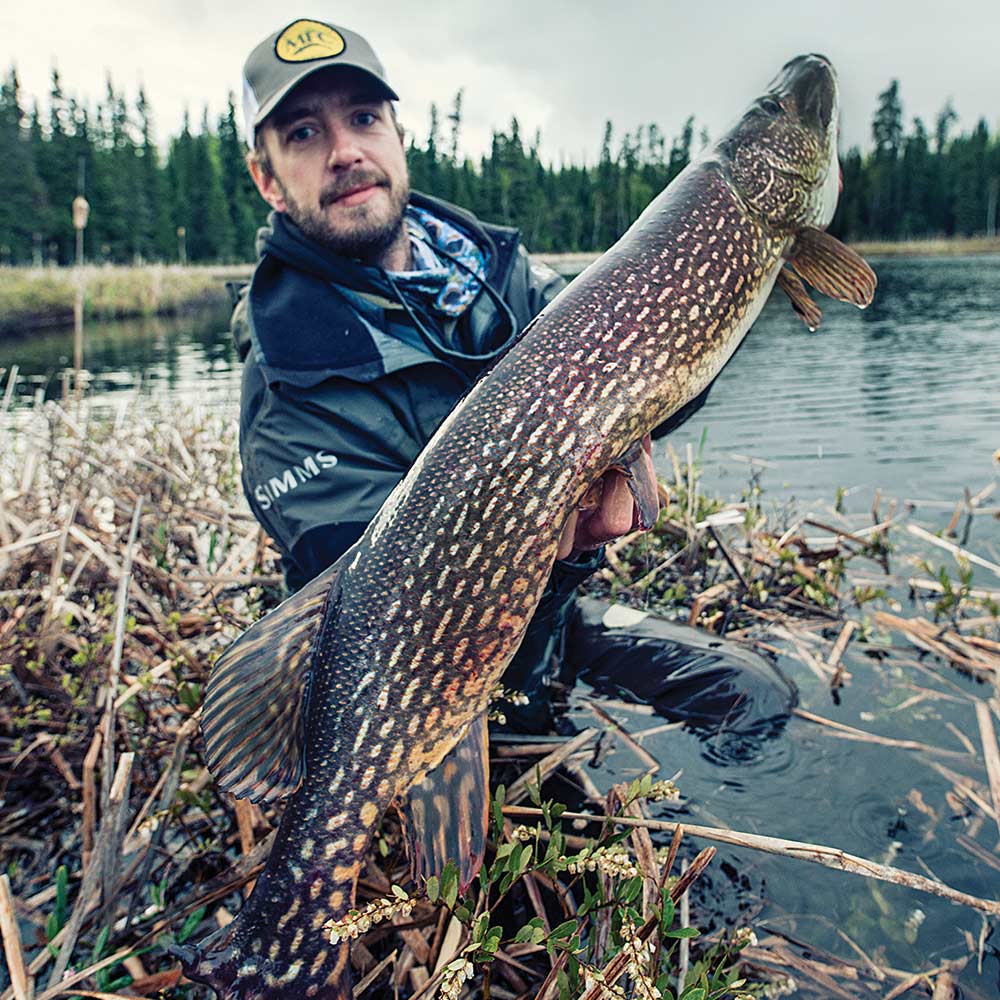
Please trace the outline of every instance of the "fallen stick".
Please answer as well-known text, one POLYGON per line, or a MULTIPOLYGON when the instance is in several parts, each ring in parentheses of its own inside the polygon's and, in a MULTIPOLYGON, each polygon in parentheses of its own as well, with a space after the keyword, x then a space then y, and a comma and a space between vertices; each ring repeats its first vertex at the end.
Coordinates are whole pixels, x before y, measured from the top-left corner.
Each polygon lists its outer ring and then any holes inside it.
POLYGON ((19 371, 19 365, 13 364, 9 370, 3 398, 0 404, 0 413, 6 412, 10 405, 16 385, 19 371))
POLYGON ((528 787, 538 775, 539 785, 562 763, 580 749, 592 741, 597 736, 597 729, 588 728, 544 757, 515 780, 506 791, 506 801, 514 803, 526 795, 528 787))
MULTIPOLYGON (((841 1000, 855 1000, 855 995, 838 984, 834 976, 841 975, 853 980, 857 978, 857 971, 855 967, 838 963, 837 967, 824 960, 808 959, 783 946, 772 944, 766 948, 745 948, 740 953, 741 962, 748 961, 766 967, 778 966, 783 969, 790 969, 796 974, 795 979, 807 978, 824 990, 821 996, 841 1000)), ((788 937, 789 943, 794 940, 788 937)))
MULTIPOLYGON (((177 734, 173 756, 165 774, 159 801, 159 811, 166 811, 174 801, 180 784, 188 743, 197 730, 200 714, 188 719, 181 727, 177 734)), ((139 895, 142 889, 148 882, 152 867, 166 833, 167 824, 159 821, 153 830, 142 861, 141 873, 136 882, 129 908, 130 914, 138 909, 139 895)))
MULTIPOLYGON (((1000 916, 1000 901, 983 899, 958 891, 944 884, 910 872, 877 863, 831 847, 742 832, 683 823, 684 834, 735 846, 748 848, 779 856, 808 861, 838 870, 923 891, 995 916, 1000 916)), ((673 832, 680 824, 667 821, 634 819, 630 817, 564 812, 560 819, 588 821, 598 823, 613 823, 625 826, 642 825, 649 829, 673 832)), ((543 815, 540 809, 516 806, 505 806, 503 810, 505 815, 538 817, 543 815)))
MULTIPOLYGON (((602 981, 596 983, 584 992, 579 1000, 600 1000, 607 995, 605 986, 614 985, 625 972, 631 959, 627 950, 623 950, 609 961, 602 971, 602 981)), ((669 896, 675 903, 682 897, 711 861, 716 852, 715 848, 707 848, 700 852, 670 890, 669 896)), ((653 914, 636 933, 637 941, 644 942, 649 938, 659 922, 659 917, 653 914)))
POLYGON ((31 547, 60 538, 64 534, 64 529, 54 529, 35 536, 24 539, 20 539, 0 547, 0 554, 7 554, 27 547, 31 547))
POLYGON ((104 704, 103 735, 103 762, 101 788, 102 819, 108 805, 115 764, 114 757, 115 753, 114 726, 116 715, 115 706, 124 640, 132 559, 141 516, 142 502, 141 496, 134 507, 126 551, 118 586, 113 646, 104 704))
POLYGON ((49 1000, 66 993, 79 995, 79 991, 70 988, 76 984, 88 978, 102 969, 115 965, 134 952, 133 947, 122 950, 83 969, 60 978, 59 982, 54 985, 50 985, 43 993, 36 995, 35 1000, 49 1000))
MULTIPOLYGON (((121 569, 113 558, 109 555, 105 549, 96 542, 76 524, 70 527, 69 536, 75 539, 96 557, 106 567, 113 577, 117 579, 121 573, 121 569)), ((141 588, 134 581, 131 587, 132 595, 143 608, 154 622, 159 620, 160 614, 141 588)))
MULTIPOLYGON (((686 938, 682 938, 679 945, 678 966, 676 979, 678 996, 682 994, 689 969, 690 959, 690 941, 686 938)), ((679 919, 681 928, 689 926, 690 918, 690 894, 686 892, 680 896, 679 919)), ((682 875, 686 873, 689 867, 686 860, 682 865, 682 875)))
POLYGON ((938 627, 922 618, 906 619, 881 611, 876 611, 874 616, 877 624, 882 627, 900 632, 914 645, 937 656, 974 675, 994 675, 998 674, 997 657, 979 649, 970 650, 967 638, 953 631, 938 627))
POLYGON ((81 863, 84 870, 88 867, 92 853, 96 823, 96 788, 95 773, 102 740, 101 733, 98 729, 94 734, 91 743, 84 760, 83 770, 82 819, 82 856, 81 863))
MULTIPOLYGON (((73 911, 65 928, 61 947, 48 981, 48 989, 43 996, 54 995, 53 989, 60 990, 63 984, 63 976, 67 968, 91 900, 101 878, 107 853, 103 848, 114 835, 119 823, 119 810, 110 807, 101 818, 101 825, 89 865, 84 873, 73 911)), ((128 752, 121 756, 112 786, 114 792, 123 791, 129 780, 135 753, 128 752)), ((42 951, 41 956, 49 955, 47 949, 42 951)), ((127 797, 123 797, 123 807, 127 802, 127 797)))
POLYGON ((991 852, 967 835, 960 833, 956 835, 956 842, 965 850, 976 858, 982 863, 1000 872, 1000 858, 998 858, 991 852))
POLYGON ((835 672, 830 682, 832 688, 840 687, 844 681, 845 671, 841 661, 844 653, 856 627, 856 623, 852 620, 847 620, 837 638, 826 665, 835 672))
POLYGON ((75 498, 71 501, 70 508, 61 531, 50 571, 50 582, 48 602, 42 619, 41 632, 46 631, 61 606, 61 601, 59 593, 59 583, 66 552, 66 546, 69 529, 76 518, 79 503, 79 499, 75 498))
POLYGON ((12 984, 15 1000, 33 1000, 33 985, 25 966, 13 898, 8 875, 3 873, 0 877, 0 931, 2 935, 4 952, 12 984))
POLYGON ((950 552, 951 554, 988 570, 1000 578, 1000 565, 993 563, 974 553, 957 545, 940 538, 917 525, 907 523, 906 527, 909 532, 929 543, 950 552))
POLYGON ((149 671, 141 680, 137 680, 132 683, 121 693, 117 697, 115 701, 115 711, 121 710, 122 706, 138 694, 148 690, 152 683, 167 675, 177 667, 173 660, 167 660, 149 671))
POLYGON ((135 753, 123 754, 111 788, 107 806, 108 817, 112 825, 99 846, 104 856, 101 864, 102 926, 111 923, 117 898, 117 890, 119 878, 119 867, 123 859, 121 850, 125 832, 125 823, 128 812, 131 787, 131 776, 135 753))
POLYGON ((838 928, 837 931, 838 936, 857 954, 866 965, 873 976, 880 982, 884 982, 887 977, 882 968, 849 936, 844 932, 838 928))
POLYGON ((993 808, 993 816, 995 821, 1000 829, 1000 752, 998 748, 989 706, 985 702, 977 700, 975 704, 976 713, 982 742, 984 759, 988 776, 993 808))
MULTIPOLYGON (((931 977, 947 973, 957 966, 958 970, 964 967, 965 962, 959 963, 946 962, 928 971, 915 973, 902 981, 885 996, 884 1000, 895 1000, 912 988, 921 984, 931 984, 931 977)), ((941 995, 937 993, 935 986, 935 991, 931 1000, 941 1000, 941 995)))
MULTIPOLYGON (((859 545, 864 546, 868 544, 867 539, 858 534, 848 530, 827 524, 811 517, 804 517, 801 522, 817 528, 835 535, 838 539, 847 539, 852 541, 859 545)), ((861 530, 870 533, 885 525, 876 524, 861 530)))
POLYGON ((965 754, 960 752, 940 748, 917 741, 896 739, 888 737, 883 737, 815 714, 803 709, 795 708, 791 713, 799 717, 834 730, 850 739, 903 749, 926 752, 940 756, 964 758, 965 754))
POLYGON ((585 700, 585 703, 595 717, 607 725, 613 728, 616 733, 647 767, 650 773, 658 773, 661 769, 661 763, 640 745, 622 725, 599 706, 591 701, 585 700))
POLYGON ((975 746, 963 732, 952 722, 948 721, 946 726, 959 741, 964 745, 971 756, 975 757, 976 753, 975 746))
POLYGON ((399 956, 398 950, 395 950, 379 963, 353 987, 353 997, 360 997, 381 975, 385 969, 395 964, 399 956))

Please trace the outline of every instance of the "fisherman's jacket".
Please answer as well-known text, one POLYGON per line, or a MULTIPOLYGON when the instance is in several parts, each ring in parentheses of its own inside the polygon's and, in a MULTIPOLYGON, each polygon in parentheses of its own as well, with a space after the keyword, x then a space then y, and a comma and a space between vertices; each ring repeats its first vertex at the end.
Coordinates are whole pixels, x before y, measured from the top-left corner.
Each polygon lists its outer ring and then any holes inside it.
MULTIPOLYGON (((332 254, 308 239, 284 215, 275 215, 261 242, 263 253, 251 283, 234 316, 234 335, 244 363, 240 431, 244 489, 254 513, 280 548, 288 587, 295 590, 331 564, 359 538, 388 495, 471 383, 565 284, 555 271, 530 259, 515 229, 484 224, 457 207, 414 193, 410 205, 453 228, 480 250, 478 276, 475 261, 451 269, 466 281, 456 294, 471 292, 468 304, 455 316, 437 307, 433 293, 414 291, 402 278, 332 254)), ((554 575, 568 577, 558 589, 565 593, 594 568, 590 560, 575 570, 569 563, 554 575)))
MULTIPOLYGON (((548 267, 530 259, 516 229, 485 224, 458 207, 413 192, 407 215, 418 273, 392 274, 336 255, 313 243, 282 214, 275 214, 259 240, 260 262, 234 311, 233 334, 244 365, 240 428, 244 488, 253 512, 280 549, 287 585, 294 591, 328 567, 357 540, 443 420, 475 380, 564 286, 564 280, 548 267)), ((504 685, 529 695, 529 705, 506 713, 513 727, 539 732, 546 727, 550 700, 542 694, 561 662, 566 623, 577 585, 598 567, 604 556, 599 552, 556 563, 523 642, 504 676, 504 685)), ((655 438, 679 425, 704 402, 708 390, 654 432, 655 438)))

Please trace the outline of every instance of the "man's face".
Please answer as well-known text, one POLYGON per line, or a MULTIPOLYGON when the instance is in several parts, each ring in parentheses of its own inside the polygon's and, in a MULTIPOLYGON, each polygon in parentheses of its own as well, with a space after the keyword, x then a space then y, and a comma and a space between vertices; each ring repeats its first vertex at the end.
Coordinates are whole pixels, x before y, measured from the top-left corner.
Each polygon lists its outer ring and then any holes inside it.
POLYGON ((260 193, 275 211, 285 212, 307 236, 339 254, 364 259, 375 259, 398 238, 409 193, 405 154, 388 102, 375 95, 366 75, 346 68, 317 72, 289 94, 257 129, 269 158, 271 172, 251 161, 251 172, 260 193))

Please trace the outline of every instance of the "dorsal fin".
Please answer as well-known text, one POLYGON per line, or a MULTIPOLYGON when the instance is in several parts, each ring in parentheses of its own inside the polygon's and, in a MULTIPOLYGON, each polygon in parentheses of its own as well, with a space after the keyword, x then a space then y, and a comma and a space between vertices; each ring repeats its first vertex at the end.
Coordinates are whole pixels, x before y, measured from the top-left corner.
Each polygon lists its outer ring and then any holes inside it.
POLYGON ((340 576, 347 554, 263 618, 256 622, 224 652, 213 668, 205 692, 202 726, 206 748, 206 764, 220 786, 236 796, 258 802, 273 801, 294 791, 303 776, 303 714, 313 642, 328 606, 338 600, 340 576))

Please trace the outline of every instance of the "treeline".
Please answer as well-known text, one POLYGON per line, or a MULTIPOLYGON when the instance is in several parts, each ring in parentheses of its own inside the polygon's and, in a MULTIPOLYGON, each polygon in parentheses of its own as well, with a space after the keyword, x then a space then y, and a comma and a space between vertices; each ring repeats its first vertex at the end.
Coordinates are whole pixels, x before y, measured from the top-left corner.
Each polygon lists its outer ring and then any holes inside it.
MULTIPOLYGON (((103 100, 91 108, 64 92, 58 73, 53 72, 45 113, 37 101, 25 101, 13 68, 0 85, 0 152, 9 182, 0 206, 0 264, 73 263, 76 244, 69 205, 81 190, 91 205, 84 246, 87 259, 128 263, 147 261, 225 262, 252 260, 255 232, 267 213, 245 170, 242 132, 232 94, 223 115, 211 121, 206 111, 195 129, 187 119, 162 154, 151 110, 143 90, 131 104, 109 79, 103 100)), ((413 187, 466 206, 485 219, 520 227, 530 248, 539 251, 585 251, 606 249, 709 139, 704 130, 696 137, 694 118, 688 118, 679 135, 668 139, 654 123, 616 137, 611 122, 606 123, 599 160, 594 166, 545 164, 539 154, 540 136, 523 137, 515 117, 507 130, 494 132, 489 152, 475 161, 461 154, 462 92, 444 119, 433 106, 428 137, 422 144, 411 139, 407 151, 413 187)), ((831 231, 845 239, 894 239, 947 236, 996 235, 1000 216, 1000 138, 981 120, 971 133, 954 134, 958 115, 947 103, 930 129, 917 117, 906 131, 898 84, 895 80, 879 98, 872 124, 873 149, 868 154, 852 148, 843 159, 844 191, 831 231)))

